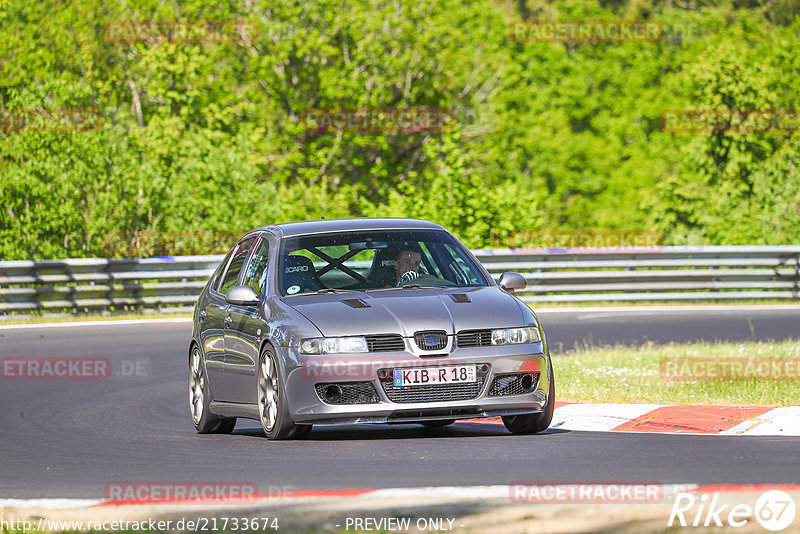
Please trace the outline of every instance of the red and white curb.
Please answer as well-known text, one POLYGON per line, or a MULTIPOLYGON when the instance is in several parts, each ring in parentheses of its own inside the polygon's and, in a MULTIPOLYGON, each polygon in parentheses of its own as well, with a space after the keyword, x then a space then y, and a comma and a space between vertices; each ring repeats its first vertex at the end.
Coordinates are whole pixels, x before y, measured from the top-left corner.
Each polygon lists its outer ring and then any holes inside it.
POLYGON ((685 434, 772 436, 800 436, 800 407, 718 406, 685 406, 646 404, 596 404, 558 403, 550 428, 579 431, 604 431, 685 434))
MULTIPOLYGON (((800 436, 800 407, 720 406, 687 406, 648 404, 615 404, 611 403, 589 404, 557 402, 550 430, 590 431, 595 432, 628 432, 707 435, 788 436, 800 436)), ((461 421, 479 424, 502 424, 502 420, 498 417, 461 421)))

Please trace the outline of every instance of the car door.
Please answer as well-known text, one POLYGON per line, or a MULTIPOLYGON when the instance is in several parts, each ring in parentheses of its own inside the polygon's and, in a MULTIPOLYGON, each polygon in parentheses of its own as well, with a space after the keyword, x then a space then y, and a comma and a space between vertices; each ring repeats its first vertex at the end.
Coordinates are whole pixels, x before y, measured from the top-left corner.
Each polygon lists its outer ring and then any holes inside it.
MULTIPOLYGON (((232 402, 245 403, 256 403, 256 394, 257 390, 256 375, 260 349, 260 341, 265 333, 266 325, 260 315, 259 305, 244 306, 230 305, 227 313, 231 320, 225 335, 225 365, 226 385, 230 388, 229 397, 232 402)), ((270 242, 266 237, 262 237, 254 246, 254 251, 244 269, 239 284, 250 286, 257 294, 263 298, 268 270, 270 242)))
POLYGON ((221 316, 220 322, 223 341, 222 345, 223 349, 221 354, 216 355, 214 366, 219 368, 220 378, 214 384, 213 379, 209 376, 212 385, 214 400, 232 402, 232 388, 229 377, 224 371, 227 346, 233 339, 229 334, 231 328, 232 320, 230 313, 230 306, 225 299, 227 292, 237 286, 244 266, 252 251, 257 236, 251 235, 244 238, 239 242, 234 250, 226 270, 221 277, 215 296, 215 302, 219 305, 207 308, 208 314, 220 312, 221 316))
POLYGON ((199 337, 202 344, 205 357, 206 369, 212 396, 212 398, 218 398, 217 391, 223 385, 224 361, 224 319, 228 306, 223 295, 217 292, 236 247, 233 247, 220 265, 219 270, 215 275, 207 292, 198 305, 199 323, 199 337))

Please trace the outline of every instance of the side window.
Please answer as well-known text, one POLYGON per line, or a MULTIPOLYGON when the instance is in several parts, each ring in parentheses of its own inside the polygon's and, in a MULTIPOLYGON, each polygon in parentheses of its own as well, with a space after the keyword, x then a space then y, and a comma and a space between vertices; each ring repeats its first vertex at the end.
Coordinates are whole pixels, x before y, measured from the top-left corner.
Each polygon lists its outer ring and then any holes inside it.
POLYGON ((234 253, 229 266, 223 278, 218 291, 224 295, 231 289, 235 287, 238 277, 255 241, 256 237, 254 236, 239 243, 237 248, 234 253))
POLYGON ((253 255, 249 263, 243 279, 243 285, 249 285, 257 294, 261 295, 263 291, 266 281, 268 261, 269 244, 266 238, 263 238, 253 255))
POLYGON ((221 276, 233 253, 236 247, 234 246, 227 254, 223 260, 219 265, 216 270, 212 276, 211 287, 212 289, 216 289, 219 285, 219 281, 221 276))

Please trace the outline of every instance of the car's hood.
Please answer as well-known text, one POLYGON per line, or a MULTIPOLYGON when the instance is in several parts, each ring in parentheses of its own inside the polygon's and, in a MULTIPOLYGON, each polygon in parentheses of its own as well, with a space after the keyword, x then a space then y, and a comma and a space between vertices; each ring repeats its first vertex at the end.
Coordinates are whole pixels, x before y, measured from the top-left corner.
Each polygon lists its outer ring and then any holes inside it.
POLYGON ((515 298, 496 287, 439 289, 399 289, 353 293, 298 295, 281 299, 313 322, 325 336, 339 336, 396 333, 408 337, 421 330, 443 330, 450 334, 467 329, 479 329, 523 326, 525 319, 515 298))

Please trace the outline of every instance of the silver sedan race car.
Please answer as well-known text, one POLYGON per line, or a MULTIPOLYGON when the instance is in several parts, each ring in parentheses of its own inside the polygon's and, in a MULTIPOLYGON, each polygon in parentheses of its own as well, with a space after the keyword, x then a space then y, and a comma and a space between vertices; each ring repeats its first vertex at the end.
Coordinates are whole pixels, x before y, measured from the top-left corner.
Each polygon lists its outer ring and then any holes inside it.
POLYGON ((232 432, 238 417, 259 420, 268 439, 302 438, 316 425, 359 423, 417 423, 432 427, 446 426, 456 420, 500 416, 507 429, 516 435, 544 431, 551 423, 555 402, 553 370, 544 334, 534 313, 512 294, 527 286, 523 275, 504 272, 497 284, 466 247, 440 225, 421 220, 378 218, 297 222, 262 227, 245 235, 229 252, 203 290, 196 305, 192 337, 189 348, 189 401, 193 423, 200 433, 232 432))

